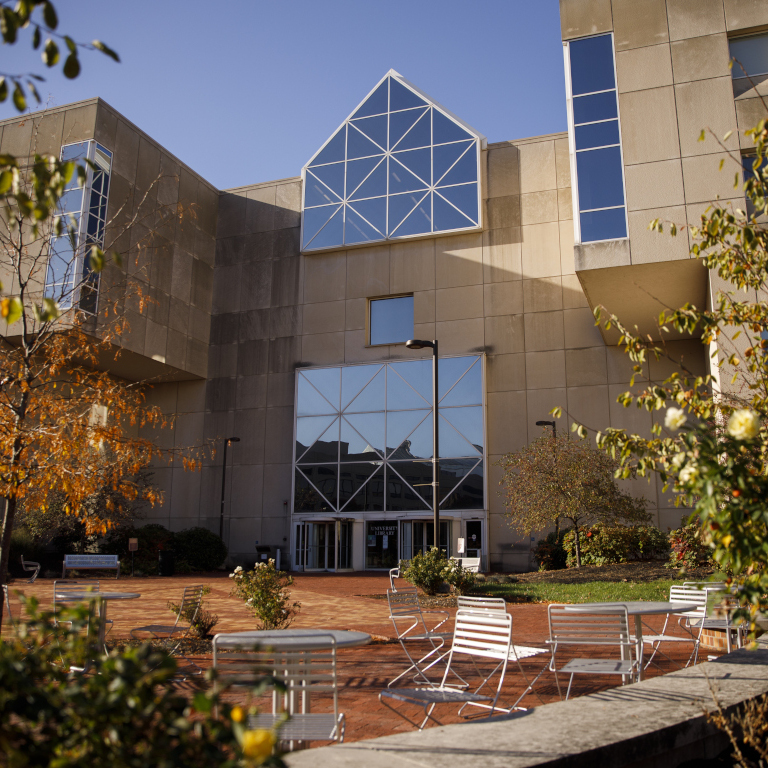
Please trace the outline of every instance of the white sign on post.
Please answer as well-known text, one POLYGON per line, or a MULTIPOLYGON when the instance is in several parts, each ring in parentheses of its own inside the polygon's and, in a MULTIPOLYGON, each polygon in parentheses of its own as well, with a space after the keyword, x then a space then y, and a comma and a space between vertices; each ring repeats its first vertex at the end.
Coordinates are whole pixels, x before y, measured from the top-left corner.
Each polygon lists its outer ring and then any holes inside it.
POLYGON ((465 550, 465 539, 463 538, 459 538, 458 540, 457 551, 458 554, 464 554, 465 550))

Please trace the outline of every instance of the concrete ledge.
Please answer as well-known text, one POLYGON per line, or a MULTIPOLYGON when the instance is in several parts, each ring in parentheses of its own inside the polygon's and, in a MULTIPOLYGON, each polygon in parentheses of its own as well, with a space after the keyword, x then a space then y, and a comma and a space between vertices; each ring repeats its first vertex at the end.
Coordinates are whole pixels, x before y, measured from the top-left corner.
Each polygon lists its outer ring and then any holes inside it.
POLYGON ((374 739, 357 743, 314 749, 289 755, 285 760, 291 768, 310 766, 314 768, 390 768, 394 765, 442 768, 447 764, 477 765, 486 768, 523 768, 529 766, 548 766, 560 768, 622 766, 672 768, 685 761, 712 758, 727 746, 726 737, 707 723, 702 711, 714 709, 711 685, 724 709, 768 692, 768 641, 762 641, 757 651, 740 650, 719 659, 636 684, 549 705, 514 715, 374 739))

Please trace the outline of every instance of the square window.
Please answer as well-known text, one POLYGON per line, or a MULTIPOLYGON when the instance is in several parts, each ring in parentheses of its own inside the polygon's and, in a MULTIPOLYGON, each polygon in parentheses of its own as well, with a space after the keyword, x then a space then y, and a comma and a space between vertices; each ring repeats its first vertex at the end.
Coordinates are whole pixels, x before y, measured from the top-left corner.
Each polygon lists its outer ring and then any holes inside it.
POLYGON ((369 345, 376 345, 404 343, 414 336, 414 300, 412 295, 392 298, 369 300, 369 345))
POLYGON ((733 81, 734 96, 741 96, 749 91, 754 90, 753 96, 758 95, 758 88, 768 80, 768 34, 759 34, 729 40, 730 57, 734 60, 731 72, 733 81))

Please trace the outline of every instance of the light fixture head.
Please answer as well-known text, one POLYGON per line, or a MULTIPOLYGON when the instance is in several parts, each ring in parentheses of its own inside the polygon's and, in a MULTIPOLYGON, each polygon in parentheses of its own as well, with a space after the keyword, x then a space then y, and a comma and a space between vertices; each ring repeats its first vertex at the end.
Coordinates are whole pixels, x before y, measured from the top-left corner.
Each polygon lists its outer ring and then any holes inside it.
POLYGON ((415 339, 411 339, 406 342, 406 347, 410 349, 417 350, 428 348, 434 348, 434 344, 432 341, 415 339))
POLYGON ((550 426, 555 427, 555 422, 553 421, 548 421, 543 420, 535 422, 536 426, 550 426))
POLYGON ((227 439, 228 444, 229 443, 240 442, 240 438, 238 437, 231 437, 227 439))

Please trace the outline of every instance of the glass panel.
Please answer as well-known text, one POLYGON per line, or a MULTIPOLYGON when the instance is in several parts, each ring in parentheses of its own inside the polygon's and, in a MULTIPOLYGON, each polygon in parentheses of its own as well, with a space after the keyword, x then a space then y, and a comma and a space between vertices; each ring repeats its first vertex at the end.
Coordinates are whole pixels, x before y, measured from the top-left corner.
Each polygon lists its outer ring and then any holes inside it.
POLYGON ((439 435, 440 457, 453 457, 476 456, 478 452, 469 441, 464 438, 450 423, 445 417, 446 413, 440 410, 440 428, 439 435))
POLYGON ((483 465, 481 460, 472 466, 473 460, 450 459, 440 463, 441 479, 440 489, 442 498, 440 506, 442 510, 473 509, 484 509, 483 465), (455 483, 462 478, 458 485, 455 483))
MULTIPOLYGON (((421 395, 431 407, 432 401, 432 359, 389 364, 389 369, 395 371, 421 395)), ((391 409, 398 407, 394 404, 389 402, 388 407, 391 409)))
POLYGON ((392 148, 401 140, 404 135, 428 110, 419 109, 390 114, 389 119, 389 147, 392 148))
POLYGON ((298 512, 331 512, 336 510, 330 500, 335 501, 336 495, 337 473, 338 469, 337 465, 326 465, 324 466, 310 466, 295 470, 295 486, 294 509, 298 512))
POLYGON ((582 152, 577 154, 577 168, 579 203, 580 211, 623 205, 624 201, 622 169, 621 164, 621 154, 619 146, 582 152))
POLYGON ((601 93, 573 98, 573 103, 574 121, 575 125, 582 123, 613 118, 618 117, 616 95, 615 91, 601 93))
MULTIPOLYGON (((437 193, 433 193, 433 204, 435 231, 439 231, 463 228, 475 225, 476 223, 468 218, 454 207, 450 205, 437 193)), ((471 185, 475 196, 477 195, 477 190, 476 185, 471 185)))
POLYGON ((768 74, 768 35, 763 34, 729 40, 730 54, 735 60, 731 72, 734 79, 742 78, 747 75, 754 76, 768 74))
POLYGON ((77 188, 66 192, 62 196, 59 201, 59 210, 63 213, 81 213, 84 188, 77 188))
POLYGON ((409 89, 393 78, 390 78, 390 103, 389 107, 390 111, 401 110, 419 106, 426 106, 426 102, 409 89))
POLYGON ((339 410, 340 388, 340 368, 322 368, 318 369, 309 369, 301 371, 301 376, 303 376, 332 404, 335 411, 339 410))
POLYGON ((97 144, 94 153, 94 163, 108 173, 111 168, 111 158, 112 156, 110 152, 97 144))
POLYGON ((298 383, 297 416, 303 416, 325 414, 333 414, 336 410, 314 387, 300 373, 298 383))
POLYGON ((305 452, 328 428, 332 424, 334 416, 309 416, 297 418, 296 437, 296 459, 299 460, 305 452))
POLYGON ((371 242, 383 239, 384 234, 378 231, 357 214, 353 209, 347 206, 345 212, 345 244, 354 244, 366 242, 371 242))
POLYGON ((398 550, 397 521, 385 520, 368 522, 366 529, 366 567, 388 569, 398 566, 398 550))
MULTIPOLYGON (((484 444, 482 406, 471 406, 473 407, 445 408, 440 410, 440 416, 446 420, 440 423, 441 452, 443 447, 442 436, 445 431, 445 421, 449 422, 473 448, 482 454, 484 444)), ((453 453, 447 450, 440 454, 446 456, 464 456, 471 455, 471 450, 468 454, 466 447, 461 449, 465 452, 453 453)))
POLYGON ((301 463, 310 463, 331 462, 338 461, 339 419, 335 418, 331 425, 320 437, 301 457, 301 463))
MULTIPOLYGON (((350 403, 370 382, 377 373, 382 370, 382 365, 356 365, 354 366, 346 366, 341 369, 341 401, 343 411, 350 403)), ((381 404, 368 410, 384 409, 383 399, 381 404)))
MULTIPOLYGON (((324 206, 340 202, 339 196, 334 193, 308 170, 305 179, 305 194, 304 203, 305 207, 324 206)), ((324 166, 324 168, 332 168, 335 166, 324 166)), ((343 175, 343 163, 340 166, 343 175)))
POLYGON ((453 187, 446 187, 438 189, 439 194, 457 207, 470 218, 473 222, 477 223, 478 219, 478 188, 476 184, 470 184, 453 187))
POLYGON ((439 144, 469 139, 473 139, 472 135, 466 131, 449 118, 445 116, 436 109, 432 109, 433 131, 433 140, 434 144, 439 144))
POLYGON ((61 147, 61 160, 65 162, 70 161, 74 161, 76 162, 84 159, 87 155, 89 146, 89 142, 86 141, 61 147))
POLYGON ((386 507, 388 511, 413 511, 427 509, 431 509, 432 491, 432 463, 412 462, 396 462, 387 466, 387 490, 386 507), (413 485, 417 486, 414 490, 413 485))
POLYGON ((366 488, 374 472, 379 471, 379 478, 383 481, 383 467, 381 463, 366 462, 364 463, 345 464, 340 467, 339 476, 339 507, 342 508, 349 500, 354 498, 353 503, 346 507, 346 511, 374 511, 383 509, 383 488, 379 487, 378 499, 374 499, 375 486, 366 488))
MULTIPOLYGON (((338 246, 342 245, 343 241, 343 217, 340 207, 330 221, 316 236, 310 243, 310 248, 320 248, 338 246)), ((320 209, 308 209, 311 211, 320 209)))
MULTIPOLYGON (((387 430, 386 441, 388 454, 390 455, 399 448, 402 444, 414 431, 427 416, 431 416, 431 412, 427 410, 415 410, 413 411, 388 411, 386 415, 386 422, 387 430)), ((431 438, 430 443, 429 450, 432 451, 431 438)))
POLYGON ((417 177, 401 164, 392 157, 389 160, 389 191, 390 195, 396 193, 407 192, 424 189, 428 186, 428 183, 417 177))
MULTIPOLYGON (((469 149, 457 162, 440 181, 440 186, 444 186, 460 184, 477 181, 477 154, 469 149)), ((436 147, 435 151, 442 148, 436 147)))
POLYGON ((477 357, 456 357, 452 358, 441 358, 438 363, 439 385, 438 397, 441 404, 447 392, 451 389, 476 361, 477 357))
POLYGON ((368 156, 382 154, 382 149, 364 135, 350 124, 347 139, 347 159, 353 159, 368 156))
POLYGON ((431 459, 434 452, 434 441, 432 412, 430 412, 421 422, 416 429, 411 432, 389 456, 390 460, 421 459, 431 459))
POLYGON ((431 152, 428 147, 427 149, 420 149, 403 152, 396 152, 393 156, 395 159, 428 185, 431 180, 431 152))
MULTIPOLYGON (((344 194, 344 163, 338 163, 314 168, 311 172, 341 199, 344 194)), ((334 198, 328 202, 337 202, 334 198)))
POLYGON ((347 407, 345 412, 350 413, 355 413, 375 411, 383 411, 385 406, 385 371, 382 369, 365 387, 352 401, 347 407))
POLYGON ((101 194, 102 190, 102 186, 105 178, 105 173, 101 171, 95 171, 92 178, 91 187, 92 193, 95 192, 101 194))
POLYGON ((429 404, 389 366, 387 374, 387 402, 390 409, 399 408, 397 409, 424 408, 429 404))
POLYGON ((422 201, 397 229, 394 234, 398 237, 419 234, 423 234, 431 232, 431 195, 426 195, 422 201))
POLYGON ((444 176, 449 169, 472 144, 463 142, 462 143, 439 146, 433 148, 433 177, 436 184, 444 176))
MULTIPOLYGON (((382 162, 381 158, 372 157, 351 161, 347 163, 346 172, 346 193, 347 197, 351 197, 356 189, 368 176, 378 163, 382 162)), ((386 193, 386 186, 384 186, 381 192, 377 193, 382 195, 386 193)))
POLYGON ((388 86, 389 78, 386 78, 356 112, 353 117, 356 118, 372 115, 386 113, 388 105, 388 86))
POLYGON ((482 405, 482 384, 481 367, 478 360, 450 391, 442 397, 440 403, 441 407, 468 405, 482 405))
POLYGON ((577 150, 616 144, 620 143, 619 129, 617 120, 610 121, 585 125, 575 127, 575 144, 577 150))
POLYGON ((339 130, 330 140, 324 148, 312 162, 312 166, 343 161, 345 157, 346 129, 346 124, 339 129, 339 130))
POLYGON ((418 194, 410 193, 402 195, 393 195, 388 198, 388 214, 389 218, 388 225, 388 233, 391 234, 396 228, 415 207, 423 200, 426 195, 420 191, 418 194))
POLYGON ((378 413, 350 414, 342 419, 341 430, 341 449, 340 458, 341 462, 361 460, 379 460, 379 453, 384 454, 384 442, 385 415, 383 411, 378 413))
POLYGON ((422 147, 429 147, 431 143, 431 127, 429 109, 397 144, 395 148, 398 150, 411 149, 422 147))
POLYGON ((612 209, 580 213, 581 237, 582 242, 586 242, 622 238, 627 236, 626 227, 625 209, 623 207, 612 209))
POLYGON ((333 214, 339 210, 341 206, 327 206, 320 208, 305 209, 303 213, 303 228, 304 246, 306 247, 322 227, 326 224, 333 214))
MULTIPOLYGON (((386 229, 385 225, 386 221, 386 198, 380 197, 371 199, 355 201, 353 204, 353 210, 360 215, 378 229, 383 234, 386 229)), ((346 208, 350 209, 349 204, 346 208)))
POLYGON ((571 41, 569 45, 572 92, 575 95, 611 89, 615 88, 612 39, 610 34, 571 41))
MULTIPOLYGON (((370 345, 401 343, 413 338, 414 325, 413 314, 413 296, 370 301, 370 345)), ((382 379, 382 394, 383 392, 383 377, 382 379)))
POLYGON ((365 134, 369 138, 375 142, 384 151, 387 147, 388 119, 386 113, 378 116, 353 121, 353 125, 365 134))
POLYGON ((377 157, 371 159, 379 164, 362 184, 349 197, 353 200, 383 196, 387 191, 387 165, 385 160, 377 157))

